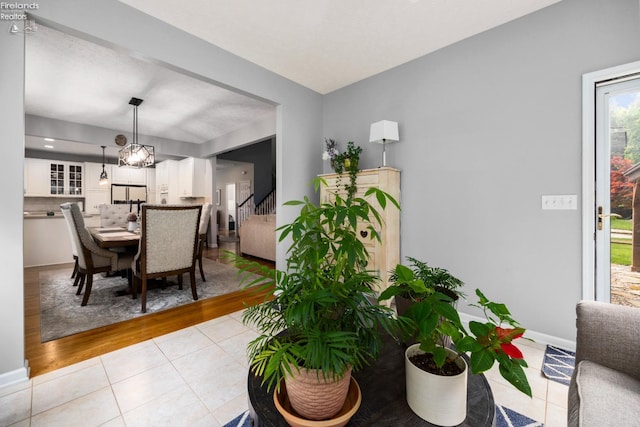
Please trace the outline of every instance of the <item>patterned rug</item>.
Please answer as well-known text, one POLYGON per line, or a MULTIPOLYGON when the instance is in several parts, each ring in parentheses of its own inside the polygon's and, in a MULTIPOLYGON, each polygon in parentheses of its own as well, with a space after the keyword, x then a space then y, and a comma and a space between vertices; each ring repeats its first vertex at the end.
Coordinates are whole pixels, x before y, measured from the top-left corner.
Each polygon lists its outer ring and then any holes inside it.
MULTIPOLYGON (((496 405, 496 427, 542 427, 545 425, 508 408, 504 407, 500 405, 496 405)), ((247 411, 239 415, 231 421, 224 425, 223 427, 251 427, 251 419, 249 416, 248 411, 247 411)))
MULTIPOLYGON (((81 307, 82 295, 76 296, 77 287, 72 287, 71 269, 42 270, 39 274, 40 292, 41 338, 42 342, 48 341, 73 334, 194 302, 191 291, 188 275, 183 276, 183 291, 177 288, 176 278, 169 278, 166 289, 152 289, 147 292, 147 313, 141 313, 140 297, 134 301, 130 296, 115 296, 117 291, 127 289, 127 279, 119 276, 105 277, 103 273, 95 274, 91 293, 87 306, 81 307)), ((241 277, 236 268, 204 258, 203 267, 207 281, 203 282, 198 271, 196 271, 196 284, 199 300, 205 299, 239 290, 241 277)))
POLYGON ((223 427, 252 427, 252 421, 247 410, 245 412, 239 415, 231 421, 224 425, 223 427))
POLYGON ((542 369, 542 373, 549 379, 561 383, 568 386, 574 369, 575 361, 575 353, 571 351, 548 345, 546 349, 542 369))
POLYGON ((496 405, 496 427, 543 427, 544 424, 529 418, 517 412, 505 407, 500 405, 496 405))

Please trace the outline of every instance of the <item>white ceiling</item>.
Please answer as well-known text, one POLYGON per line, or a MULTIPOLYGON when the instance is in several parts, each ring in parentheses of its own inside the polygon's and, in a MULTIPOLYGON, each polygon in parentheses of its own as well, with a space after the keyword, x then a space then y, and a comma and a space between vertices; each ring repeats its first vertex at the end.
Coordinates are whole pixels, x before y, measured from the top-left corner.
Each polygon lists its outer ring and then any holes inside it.
MULTIPOLYGON (((28 35, 26 43, 25 110, 28 114, 111 129, 131 133, 133 125, 133 108, 128 101, 133 97, 142 98, 143 102, 138 108, 138 130, 141 134, 200 144, 243 127, 274 112, 274 107, 268 104, 148 62, 137 59, 110 49, 66 34, 39 24, 37 32, 28 35)), ((105 145, 113 145, 115 141, 110 141, 105 145)))
POLYGON ((179 3, 167 0, 120 0, 131 6, 311 89, 324 94, 376 74, 555 3, 559 0, 269 0, 194 0, 179 3))
MULTIPOLYGON (((125 3, 298 83, 323 94, 396 66, 559 1, 555 0, 296 0, 191 0, 187 3, 164 0, 120 0, 125 3)), ((203 143, 237 129, 274 112, 273 106, 153 64, 40 25, 36 33, 27 35, 26 64, 25 110, 27 114, 107 128, 131 133, 133 108, 128 104, 130 97, 142 98, 144 102, 139 108, 139 133, 193 143, 203 143)), ((26 139, 27 148, 42 149, 43 139, 30 137, 26 139)), ((107 156, 116 149, 108 141, 107 156)), ((95 152, 95 146, 83 148, 95 152)))

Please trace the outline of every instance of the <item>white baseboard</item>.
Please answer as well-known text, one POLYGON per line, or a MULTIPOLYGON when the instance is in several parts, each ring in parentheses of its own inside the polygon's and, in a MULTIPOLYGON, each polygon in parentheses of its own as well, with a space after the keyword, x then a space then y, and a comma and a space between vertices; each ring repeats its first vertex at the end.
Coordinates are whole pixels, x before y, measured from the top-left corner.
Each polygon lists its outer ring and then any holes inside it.
MULTIPOLYGON (((539 344, 550 345, 575 352, 576 345, 575 341, 568 340, 539 332, 530 330, 526 330, 524 337, 528 338, 539 344)), ((469 315, 464 313, 460 313, 461 320, 466 327, 470 321, 475 321, 485 323, 485 319, 480 317, 469 315)))
POLYGON ((29 379, 29 369, 28 362, 26 359, 23 367, 15 370, 0 374, 0 388, 6 387, 15 384, 28 381, 29 379))

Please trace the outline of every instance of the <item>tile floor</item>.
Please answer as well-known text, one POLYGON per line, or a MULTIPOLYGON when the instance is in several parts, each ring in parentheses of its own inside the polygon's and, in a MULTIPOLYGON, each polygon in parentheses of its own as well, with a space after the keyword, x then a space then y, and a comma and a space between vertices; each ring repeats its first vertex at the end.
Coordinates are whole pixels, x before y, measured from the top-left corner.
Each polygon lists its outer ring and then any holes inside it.
MULTIPOLYGON (((222 426, 247 409, 246 378, 248 366, 245 351, 246 343, 257 335, 255 331, 242 325, 240 312, 232 314, 147 341, 36 377, 24 383, 0 389, 0 426, 18 426, 23 427, 86 426, 222 426)), ((495 368, 487 373, 496 402, 544 423, 546 427, 566 426, 567 387, 545 379, 540 373, 545 345, 521 342, 520 347, 529 363, 528 374, 534 397, 530 399, 505 382, 495 368)))

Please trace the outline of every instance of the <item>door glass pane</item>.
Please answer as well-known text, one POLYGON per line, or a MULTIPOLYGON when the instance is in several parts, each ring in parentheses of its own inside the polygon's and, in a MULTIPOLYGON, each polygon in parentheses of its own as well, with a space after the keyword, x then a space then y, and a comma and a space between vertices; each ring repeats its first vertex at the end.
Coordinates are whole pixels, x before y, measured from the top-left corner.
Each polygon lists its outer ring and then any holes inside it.
MULTIPOLYGON (((611 277, 610 299, 611 303, 630 306, 640 306, 640 247, 634 249, 640 242, 637 238, 634 246, 634 228, 640 230, 640 201, 635 201, 636 207, 634 212, 634 188, 640 181, 640 90, 620 93, 612 93, 609 100, 610 176, 610 181, 611 277), (638 226, 634 227, 636 221, 638 226)), ((640 197, 640 192, 636 192, 635 198, 640 197)))

